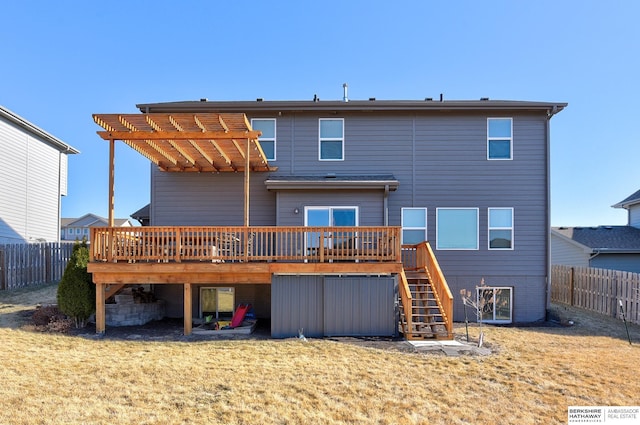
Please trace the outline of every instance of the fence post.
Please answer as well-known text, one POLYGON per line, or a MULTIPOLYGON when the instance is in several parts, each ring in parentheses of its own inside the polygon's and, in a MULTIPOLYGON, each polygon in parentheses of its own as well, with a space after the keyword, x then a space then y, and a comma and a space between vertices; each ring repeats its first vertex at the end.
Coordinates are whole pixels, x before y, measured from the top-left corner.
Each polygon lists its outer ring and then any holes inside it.
POLYGON ((5 253, 4 249, 0 249, 0 290, 6 290, 6 279, 7 272, 5 260, 5 253))
POLYGON ((574 306, 574 290, 575 274, 575 270, 572 266, 570 270, 569 283, 569 284, 570 306, 574 306))

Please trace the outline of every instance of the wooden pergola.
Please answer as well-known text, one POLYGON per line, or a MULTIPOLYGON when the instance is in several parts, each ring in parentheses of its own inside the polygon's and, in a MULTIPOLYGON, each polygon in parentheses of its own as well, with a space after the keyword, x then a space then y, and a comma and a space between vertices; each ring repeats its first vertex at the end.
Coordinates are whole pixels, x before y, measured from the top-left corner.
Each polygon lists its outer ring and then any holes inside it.
POLYGON ((115 140, 121 140, 166 172, 244 172, 244 225, 249 227, 249 191, 250 171, 275 171, 276 167, 270 167, 258 140, 261 133, 252 129, 249 121, 244 113, 177 113, 173 114, 150 113, 146 114, 93 114, 94 121, 105 130, 96 132, 103 139, 109 141, 109 226, 114 227, 115 140))

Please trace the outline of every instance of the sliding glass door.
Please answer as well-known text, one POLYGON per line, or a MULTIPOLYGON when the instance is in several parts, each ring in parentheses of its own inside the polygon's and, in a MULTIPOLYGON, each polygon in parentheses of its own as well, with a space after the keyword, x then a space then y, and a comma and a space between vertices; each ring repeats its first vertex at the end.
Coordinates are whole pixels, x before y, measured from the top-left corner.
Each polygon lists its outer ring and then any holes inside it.
MULTIPOLYGON (((305 226, 311 227, 324 226, 358 226, 358 207, 305 207, 305 226)), ((334 247, 340 244, 350 243, 355 235, 350 232, 339 232, 329 233, 325 232, 321 234, 321 232, 307 232, 306 241, 307 252, 310 249, 317 249, 320 245, 320 240, 324 239, 324 247, 334 247)))

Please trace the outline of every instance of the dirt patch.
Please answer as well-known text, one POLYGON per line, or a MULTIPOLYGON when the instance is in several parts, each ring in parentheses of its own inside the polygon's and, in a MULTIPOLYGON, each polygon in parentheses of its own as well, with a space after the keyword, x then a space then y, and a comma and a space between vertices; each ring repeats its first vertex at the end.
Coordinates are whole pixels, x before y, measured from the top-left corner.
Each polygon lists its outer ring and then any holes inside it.
POLYGON ((31 318, 37 307, 56 304, 57 288, 57 284, 42 285, 7 291, 0 291, 0 327, 13 328, 18 328, 31 324, 31 318))

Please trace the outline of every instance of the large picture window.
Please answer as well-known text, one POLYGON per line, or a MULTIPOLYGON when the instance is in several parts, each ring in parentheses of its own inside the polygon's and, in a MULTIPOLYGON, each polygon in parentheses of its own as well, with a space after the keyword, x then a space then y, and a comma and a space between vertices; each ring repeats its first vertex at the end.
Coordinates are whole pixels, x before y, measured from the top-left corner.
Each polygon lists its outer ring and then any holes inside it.
POLYGON ((402 208, 402 244, 417 244, 427 240, 427 208, 402 208))
POLYGON ((436 248, 439 250, 478 250, 478 208, 438 208, 436 211, 436 248))
POLYGON ((344 160, 344 119, 319 119, 319 160, 344 160))
POLYGON ((494 250, 513 250, 513 208, 488 208, 488 237, 489 249, 494 250))
POLYGON ((487 158, 490 160, 508 160, 512 159, 513 152, 512 133, 512 118, 487 118, 487 158))
POLYGON ((259 142, 267 159, 275 161, 276 159, 276 119, 252 119, 251 124, 252 128, 262 132, 262 134, 259 138, 259 142))

